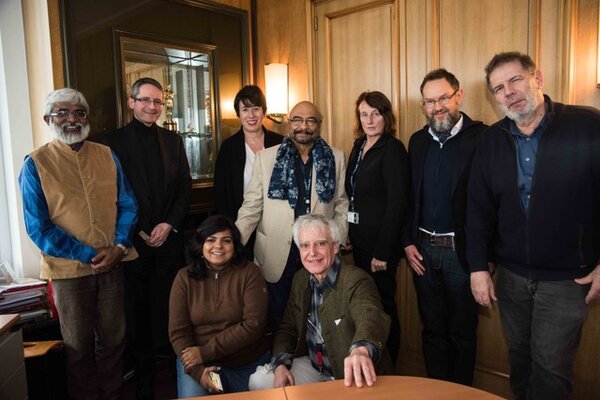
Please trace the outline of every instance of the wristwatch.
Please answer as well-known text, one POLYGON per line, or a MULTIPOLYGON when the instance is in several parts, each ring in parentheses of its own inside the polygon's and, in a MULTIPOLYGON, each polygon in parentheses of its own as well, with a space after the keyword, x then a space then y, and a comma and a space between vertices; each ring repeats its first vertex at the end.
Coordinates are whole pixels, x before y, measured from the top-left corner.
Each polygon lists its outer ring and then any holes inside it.
POLYGON ((124 245, 120 243, 119 243, 115 246, 121 249, 123 253, 123 256, 127 256, 129 252, 128 248, 124 245))

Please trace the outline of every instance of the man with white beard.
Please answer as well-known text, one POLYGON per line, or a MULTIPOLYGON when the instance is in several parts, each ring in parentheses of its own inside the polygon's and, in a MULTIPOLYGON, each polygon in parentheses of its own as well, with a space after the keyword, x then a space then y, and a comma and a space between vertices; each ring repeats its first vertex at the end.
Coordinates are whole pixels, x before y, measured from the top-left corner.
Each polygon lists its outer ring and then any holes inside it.
POLYGON ((131 232, 137 220, 137 203, 123 172, 119 160, 107 146, 85 141, 89 133, 88 105, 83 95, 76 90, 65 88, 53 92, 46 98, 44 119, 55 136, 54 140, 44 145, 27 156, 19 177, 27 233, 41 251, 41 278, 51 280, 67 357, 68 386, 70 397, 76 399, 120 399, 122 380, 122 359, 125 335, 125 322, 123 304, 123 272, 118 266, 121 261, 138 257, 135 249, 131 248, 131 232))
POLYGON ((424 360, 429 377, 446 380, 468 385, 472 384, 476 352, 477 307, 470 290, 464 231, 466 208, 467 184, 476 140, 486 127, 482 122, 471 120, 466 114, 459 111, 463 98, 463 92, 456 77, 445 69, 437 69, 427 74, 421 83, 422 104, 427 123, 425 127, 412 135, 409 145, 411 180, 410 214, 403 232, 403 244, 408 262, 413 271, 420 315, 423 323, 422 337, 424 360))

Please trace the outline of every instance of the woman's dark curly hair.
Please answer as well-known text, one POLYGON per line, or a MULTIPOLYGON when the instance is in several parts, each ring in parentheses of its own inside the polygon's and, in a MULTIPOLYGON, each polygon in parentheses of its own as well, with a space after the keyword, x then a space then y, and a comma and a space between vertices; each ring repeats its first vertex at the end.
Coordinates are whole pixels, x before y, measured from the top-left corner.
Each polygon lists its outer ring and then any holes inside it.
POLYGON ((207 238, 217 233, 229 230, 232 236, 234 248, 234 253, 229 265, 236 267, 246 266, 247 261, 243 254, 243 246, 241 242, 241 235, 238 229, 229 217, 222 215, 214 215, 205 219, 197 229, 193 236, 186 247, 186 264, 189 271, 190 277, 197 280, 205 278, 208 276, 206 263, 202 253, 203 245, 207 238))

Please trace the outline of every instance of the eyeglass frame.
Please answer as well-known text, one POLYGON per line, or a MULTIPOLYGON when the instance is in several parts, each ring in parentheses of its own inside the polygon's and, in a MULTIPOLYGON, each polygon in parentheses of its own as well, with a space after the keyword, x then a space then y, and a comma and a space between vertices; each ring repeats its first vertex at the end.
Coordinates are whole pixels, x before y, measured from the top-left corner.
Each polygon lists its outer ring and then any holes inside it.
POLYGON ((450 96, 443 95, 437 99, 432 99, 422 100, 422 105, 424 108, 431 109, 435 107, 436 103, 438 103, 442 106, 444 106, 448 105, 449 101, 457 94, 460 89, 461 88, 457 88, 450 96))
POLYGON ((301 126, 303 123, 307 125, 305 126, 315 127, 319 125, 322 121, 315 117, 311 117, 303 118, 299 116, 295 116, 291 118, 288 118, 288 121, 291 125, 296 126, 301 126))
POLYGON ((68 119, 70 115, 71 116, 72 116, 76 119, 80 120, 84 120, 88 118, 89 114, 87 111, 79 109, 80 110, 69 110, 61 109, 54 112, 49 113, 47 116, 49 117, 63 119, 68 119), (63 116, 62 116, 58 113, 67 113, 63 116), (81 115, 77 115, 78 112, 81 115))
POLYGON ((157 99, 153 99, 149 97, 145 97, 137 98, 133 96, 129 97, 135 101, 133 102, 140 102, 145 105, 148 106, 152 105, 161 107, 165 105, 164 101, 157 99))

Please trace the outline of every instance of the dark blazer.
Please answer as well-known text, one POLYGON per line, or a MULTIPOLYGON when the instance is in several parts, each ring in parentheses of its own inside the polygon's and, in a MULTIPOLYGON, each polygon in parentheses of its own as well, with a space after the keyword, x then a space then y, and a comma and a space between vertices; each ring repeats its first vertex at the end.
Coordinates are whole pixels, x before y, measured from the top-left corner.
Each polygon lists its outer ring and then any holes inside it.
MULTIPOLYGON (((241 128, 237 133, 223 141, 220 147, 216 162, 214 179, 215 195, 215 205, 217 213, 229 216, 235 221, 238 211, 242 204, 244 191, 243 186, 244 169, 246 160, 246 154, 243 130, 241 128)), ((263 127, 264 135, 264 148, 268 148, 280 144, 284 137, 263 127)))
MULTIPOLYGON (((402 142, 390 135, 382 135, 364 156, 357 171, 354 205, 353 211, 359 212, 359 224, 349 224, 349 235, 352 246, 361 252, 395 265, 403 254, 400 244, 402 226, 404 222, 408 208, 409 173, 407 152, 402 142)), ((345 178, 345 188, 349 199, 352 195, 351 177, 355 167, 361 145, 365 141, 364 137, 355 141, 349 160, 345 178)))
MULTIPOLYGON (((456 251, 462 266, 468 271, 468 265, 466 259, 466 243, 465 234, 467 189, 471 163, 473 158, 476 142, 479 135, 488 127, 480 121, 473 121, 465 113, 461 113, 463 117, 463 127, 456 137, 452 139, 460 141, 457 159, 453 176, 452 191, 452 206, 456 246, 456 251)), ((433 139, 428 131, 430 126, 426 125, 411 136, 409 144, 409 155, 411 175, 411 196, 409 217, 403 231, 403 247, 413 244, 417 244, 417 237, 421 214, 423 175, 426 154, 429 143, 433 139)))
MULTIPOLYGON (((158 127, 158 140, 162 157, 164 173, 164 188, 163 205, 160 214, 160 222, 166 222, 173 226, 177 231, 182 232, 183 222, 188 210, 191 190, 191 180, 189 166, 181 136, 171 131, 158 127)), ((111 147, 118 156, 124 171, 132 187, 139 205, 139 212, 138 221, 134 234, 134 242, 137 250, 140 243, 138 232, 143 229, 148 235, 155 226, 150 219, 151 211, 148 182, 153 177, 147 177, 133 122, 127 125, 107 134, 102 139, 103 143, 111 147)))

